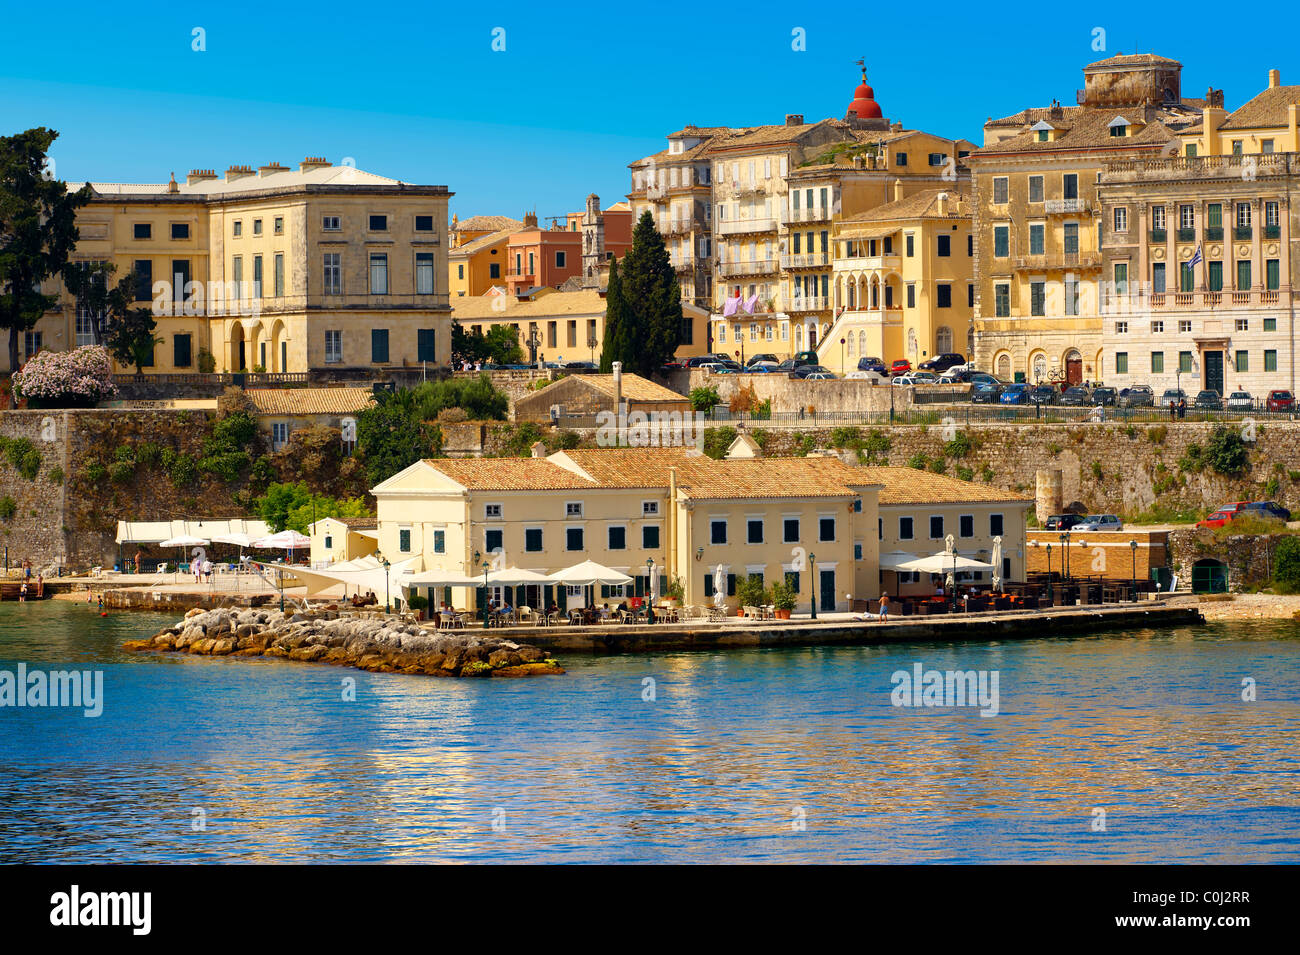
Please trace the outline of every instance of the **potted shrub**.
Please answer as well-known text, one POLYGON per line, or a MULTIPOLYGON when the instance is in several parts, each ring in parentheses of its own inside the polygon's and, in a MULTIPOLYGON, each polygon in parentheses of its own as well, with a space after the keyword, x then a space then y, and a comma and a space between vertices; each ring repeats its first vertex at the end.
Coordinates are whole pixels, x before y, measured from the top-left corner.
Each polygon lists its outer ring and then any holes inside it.
POLYGON ((771 591, 774 614, 777 619, 789 619, 796 603, 797 595, 792 587, 779 581, 772 585, 771 591))
POLYGON ((15 398, 25 399, 29 408, 89 408, 116 395, 117 389, 113 381, 111 360, 106 349, 101 346, 82 346, 66 352, 42 351, 31 358, 11 379, 15 398))
POLYGON ((677 576, 673 576, 665 583, 663 595, 665 604, 674 608, 680 606, 680 602, 684 599, 684 584, 681 577, 677 576))
POLYGON ((412 594, 408 600, 408 604, 411 610, 415 613, 418 620, 424 620, 424 611, 428 605, 428 601, 425 596, 418 594, 412 594))
POLYGON ((745 577, 737 582, 737 594, 739 602, 738 615, 743 616, 745 606, 761 606, 768 602, 767 597, 768 595, 760 577, 754 575, 745 577))

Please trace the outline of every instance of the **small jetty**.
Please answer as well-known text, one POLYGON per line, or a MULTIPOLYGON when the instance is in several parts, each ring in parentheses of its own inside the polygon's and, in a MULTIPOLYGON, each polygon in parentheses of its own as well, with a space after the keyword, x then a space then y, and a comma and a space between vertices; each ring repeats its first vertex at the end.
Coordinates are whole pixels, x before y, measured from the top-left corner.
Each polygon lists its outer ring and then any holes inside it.
POLYGON ((498 632, 426 630, 396 615, 357 616, 332 608, 283 613, 277 610, 226 608, 207 610, 193 608, 178 623, 146 639, 125 642, 124 649, 139 651, 176 652, 214 656, 266 656, 310 663, 327 663, 370 671, 450 677, 522 677, 565 673, 547 652, 498 632))
POLYGON ((48 599, 52 596, 52 590, 47 581, 40 586, 34 578, 27 581, 27 593, 23 595, 23 580, 8 580, 0 581, 0 601, 13 601, 24 600, 28 601, 48 599))

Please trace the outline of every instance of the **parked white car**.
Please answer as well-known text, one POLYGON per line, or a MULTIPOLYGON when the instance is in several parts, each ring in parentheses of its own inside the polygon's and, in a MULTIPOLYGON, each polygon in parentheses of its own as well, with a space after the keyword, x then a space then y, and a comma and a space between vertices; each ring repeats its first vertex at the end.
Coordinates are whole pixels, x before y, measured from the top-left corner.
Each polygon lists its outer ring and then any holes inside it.
POLYGON ((1087 515, 1083 521, 1071 528, 1071 533, 1086 531, 1096 532, 1111 531, 1123 531, 1123 524, 1117 515, 1111 514, 1087 515))
POLYGON ((908 373, 891 378, 892 385, 899 386, 913 386, 923 382, 918 373, 908 373))
POLYGON ((868 380, 876 382, 882 382, 886 380, 886 377, 876 372, 857 370, 849 373, 844 377, 848 380, 868 380))

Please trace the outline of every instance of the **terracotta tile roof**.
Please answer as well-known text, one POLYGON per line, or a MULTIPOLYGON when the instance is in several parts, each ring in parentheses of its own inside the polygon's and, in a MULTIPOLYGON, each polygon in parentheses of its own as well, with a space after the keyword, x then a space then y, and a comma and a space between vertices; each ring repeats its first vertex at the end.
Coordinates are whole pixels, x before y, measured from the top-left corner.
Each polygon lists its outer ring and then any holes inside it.
MULTIPOLYGON (((1180 130, 1196 118, 1190 110, 1161 108, 1135 135, 1124 137, 1111 137, 1109 123, 1119 115, 1136 122, 1142 120, 1142 107, 1075 107, 1056 119, 1040 117, 1032 122, 1045 121, 1064 134, 1052 141, 1039 142, 1035 132, 1026 127, 1017 135, 980 148, 971 154, 975 160, 994 154, 1030 152, 1045 153, 1100 150, 1130 150, 1143 148, 1156 150, 1173 140, 1173 126, 1180 130)), ((999 125, 1013 125, 998 121, 999 125)))
POLYGON ((378 519, 374 517, 334 517, 333 519, 345 525, 352 530, 358 530, 373 529, 378 527, 378 519))
POLYGON ((971 217, 973 213, 969 194, 953 188, 934 188, 920 191, 902 199, 886 203, 859 214, 842 218, 841 223, 864 222, 879 222, 925 218, 958 218, 971 217), (938 209, 938 197, 941 193, 949 196, 947 212, 941 215, 938 209))
POLYGON ((504 295, 505 308, 500 310, 493 309, 494 300, 499 297, 490 293, 479 296, 465 296, 452 299, 453 318, 459 322, 478 320, 541 320, 560 315, 603 315, 606 307, 605 299, 595 290, 552 292, 522 302, 516 296, 504 295))
POLYGON ((448 250, 449 257, 470 255, 499 243, 505 242, 516 229, 512 228, 505 228, 479 237, 454 248, 448 250))
POLYGON ((1288 121, 1288 106, 1300 103, 1300 86, 1279 86, 1266 89, 1248 101, 1228 116, 1220 128, 1226 130, 1285 127, 1288 121))
POLYGON ((591 477, 595 486, 622 488, 650 488, 667 487, 669 482, 668 468, 674 466, 681 468, 694 461, 711 460, 689 448, 648 448, 621 449, 573 449, 553 456, 556 460, 569 462, 591 477))
POLYGON ((260 415, 352 414, 362 410, 372 401, 373 395, 371 389, 351 387, 311 387, 305 388, 250 388, 244 391, 260 415))
POLYGON ((426 459, 425 463, 470 490, 541 490, 587 488, 593 487, 592 483, 569 470, 559 467, 548 459, 523 458, 502 458, 426 459))
POLYGON ((1114 67, 1157 66, 1182 67, 1182 64, 1178 61, 1158 55, 1149 53, 1142 54, 1120 54, 1091 63, 1084 67, 1084 71, 1114 67))
POLYGON ((883 486, 878 498, 881 505, 904 504, 985 503, 1031 503, 1033 498, 1006 490, 907 467, 860 467, 866 480, 883 486))
POLYGON ((456 231, 487 231, 494 232, 504 230, 514 230, 522 227, 523 223, 519 220, 504 215, 475 215, 463 220, 457 220, 456 231))
MULTIPOLYGON (((622 394, 625 399, 636 401, 646 401, 681 402, 690 400, 686 396, 638 375, 625 373, 622 377, 622 394)), ((615 393, 613 374, 575 375, 579 381, 594 388, 608 396, 613 397, 615 393)))
POLYGON ((793 144, 813 129, 820 127, 834 128, 842 131, 846 139, 852 138, 853 130, 844 120, 827 119, 816 123, 808 123, 797 125, 765 125, 737 131, 730 135, 718 137, 710 141, 708 150, 710 154, 718 152, 772 145, 793 144))

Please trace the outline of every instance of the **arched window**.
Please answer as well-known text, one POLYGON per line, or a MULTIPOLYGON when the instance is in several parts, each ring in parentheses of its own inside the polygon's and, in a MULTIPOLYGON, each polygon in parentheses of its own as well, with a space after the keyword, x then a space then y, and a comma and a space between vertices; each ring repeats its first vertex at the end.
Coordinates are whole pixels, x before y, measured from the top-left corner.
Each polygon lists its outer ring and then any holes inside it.
POLYGON ((851 331, 846 335, 847 353, 847 357, 852 359, 855 355, 855 346, 856 336, 851 331))
POLYGON ((1012 376, 1012 364, 1010 355, 1004 353, 997 358, 995 376, 1002 381, 1010 381, 1012 376))
POLYGON ((918 348, 918 340, 915 328, 909 328, 907 338, 907 351, 912 360, 916 360, 918 348))
POLYGON ((796 351, 802 350, 802 340, 803 326, 796 324, 794 327, 794 342, 796 351))
POLYGON ((973 326, 968 328, 967 339, 967 351, 966 358, 970 361, 974 361, 975 347, 975 334, 973 326))
POLYGON ((866 357, 866 350, 867 346, 866 341, 867 336, 864 330, 858 332, 859 340, 859 352, 861 356, 866 357))
POLYGON ((1034 356, 1032 360, 1032 370, 1033 378, 1035 382, 1041 381, 1047 377, 1047 359, 1044 354, 1040 353, 1034 356))
POLYGON ((935 347, 936 353, 943 354, 952 352, 953 348, 953 334, 951 328, 947 326, 942 326, 936 330, 936 343, 935 347))

